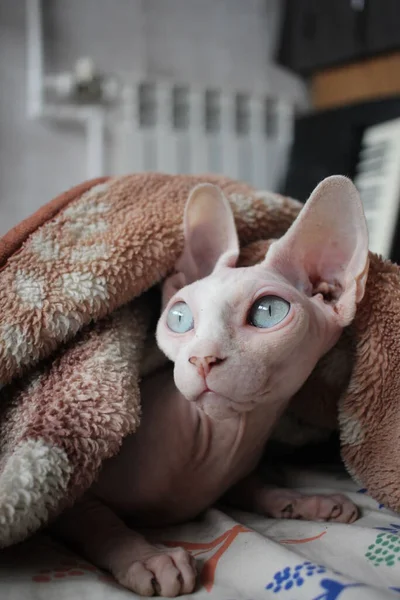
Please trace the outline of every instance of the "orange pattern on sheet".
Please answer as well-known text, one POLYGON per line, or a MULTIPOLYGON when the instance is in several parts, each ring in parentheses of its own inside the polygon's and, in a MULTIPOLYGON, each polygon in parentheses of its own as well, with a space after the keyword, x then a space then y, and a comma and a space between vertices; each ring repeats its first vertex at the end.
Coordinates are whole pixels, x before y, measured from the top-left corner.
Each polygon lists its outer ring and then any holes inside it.
MULTIPOLYGON (((213 540, 209 542, 166 541, 162 542, 166 547, 181 547, 190 552, 193 556, 197 557, 206 552, 216 549, 212 556, 205 561, 200 577, 200 582, 208 592, 211 592, 214 584, 216 571, 219 560, 232 544, 240 533, 251 533, 252 530, 241 525, 236 525, 213 540)), ((282 544, 298 544, 311 542, 319 539, 328 532, 325 530, 313 537, 296 539, 278 540, 282 544)))

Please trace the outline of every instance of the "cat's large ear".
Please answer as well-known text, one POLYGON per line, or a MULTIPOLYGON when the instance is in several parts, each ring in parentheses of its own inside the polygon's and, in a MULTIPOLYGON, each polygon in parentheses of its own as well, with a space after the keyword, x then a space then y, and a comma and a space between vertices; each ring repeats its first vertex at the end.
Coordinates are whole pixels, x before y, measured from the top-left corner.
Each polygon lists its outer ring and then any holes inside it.
POLYGON ((321 294, 324 298, 323 307, 334 311, 338 324, 343 327, 352 321, 358 304, 364 296, 369 264, 368 253, 368 232, 364 213, 360 197, 356 188, 350 180, 342 176, 333 176, 325 179, 317 186, 297 218, 284 236, 272 244, 266 257, 265 264, 277 270, 296 287, 310 296, 321 294))
POLYGON ((164 297, 164 303, 180 288, 208 275, 216 268, 223 265, 233 267, 235 266, 239 255, 239 244, 233 214, 228 200, 217 186, 206 183, 198 185, 191 191, 186 204, 184 214, 184 250, 176 266, 177 273, 165 282, 164 297))

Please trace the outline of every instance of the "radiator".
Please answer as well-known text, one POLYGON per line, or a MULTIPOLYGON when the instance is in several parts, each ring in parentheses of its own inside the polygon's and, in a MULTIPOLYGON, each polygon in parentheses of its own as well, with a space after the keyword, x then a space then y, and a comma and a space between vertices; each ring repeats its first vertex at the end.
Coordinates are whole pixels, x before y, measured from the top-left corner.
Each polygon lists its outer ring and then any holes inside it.
POLYGON ((111 136, 111 152, 110 169, 115 174, 122 174, 134 171, 158 171, 175 174, 219 173, 249 182, 261 189, 277 190, 286 172, 288 156, 292 140, 295 106, 283 98, 276 98, 265 95, 226 91, 218 89, 194 88, 187 85, 146 82, 138 82, 125 88, 119 111, 112 117, 109 129, 111 136))

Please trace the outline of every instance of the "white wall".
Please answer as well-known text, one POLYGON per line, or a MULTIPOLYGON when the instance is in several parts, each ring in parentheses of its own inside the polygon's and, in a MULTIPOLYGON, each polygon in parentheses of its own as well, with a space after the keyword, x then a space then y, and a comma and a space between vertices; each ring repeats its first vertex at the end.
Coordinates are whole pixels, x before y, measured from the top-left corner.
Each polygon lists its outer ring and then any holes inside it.
MULTIPOLYGON (((168 77, 181 81, 250 89, 267 86, 277 93, 284 93, 291 97, 301 96, 304 90, 301 83, 282 73, 270 63, 279 27, 281 0, 45 0, 46 70, 52 72, 70 68, 78 57, 91 55, 101 69, 126 75, 139 74, 168 77)), ((56 194, 85 179, 85 151, 82 131, 40 122, 29 121, 26 116, 25 71, 25 0, 0 0, 0 235, 56 194)))

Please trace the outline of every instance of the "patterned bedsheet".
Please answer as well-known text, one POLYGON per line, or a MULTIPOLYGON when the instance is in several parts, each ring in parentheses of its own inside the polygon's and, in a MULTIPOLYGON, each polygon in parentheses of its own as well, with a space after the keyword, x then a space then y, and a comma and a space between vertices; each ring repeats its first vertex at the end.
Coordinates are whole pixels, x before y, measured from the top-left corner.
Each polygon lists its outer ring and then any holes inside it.
MULTIPOLYGON (((224 513, 215 509, 210 510, 197 522, 157 532, 156 540, 166 544, 184 546, 198 558, 200 569, 198 589, 190 598, 194 600, 377 600, 400 597, 400 515, 386 509, 367 496, 367 491, 359 488, 344 473, 312 470, 290 471, 290 480, 297 489, 307 492, 327 492, 340 491, 348 494, 361 508, 362 517, 352 525, 268 519, 241 512, 224 513)), ((6 600, 130 600, 138 597, 119 586, 108 576, 43 534, 20 545, 0 552, 0 598, 6 600)))

